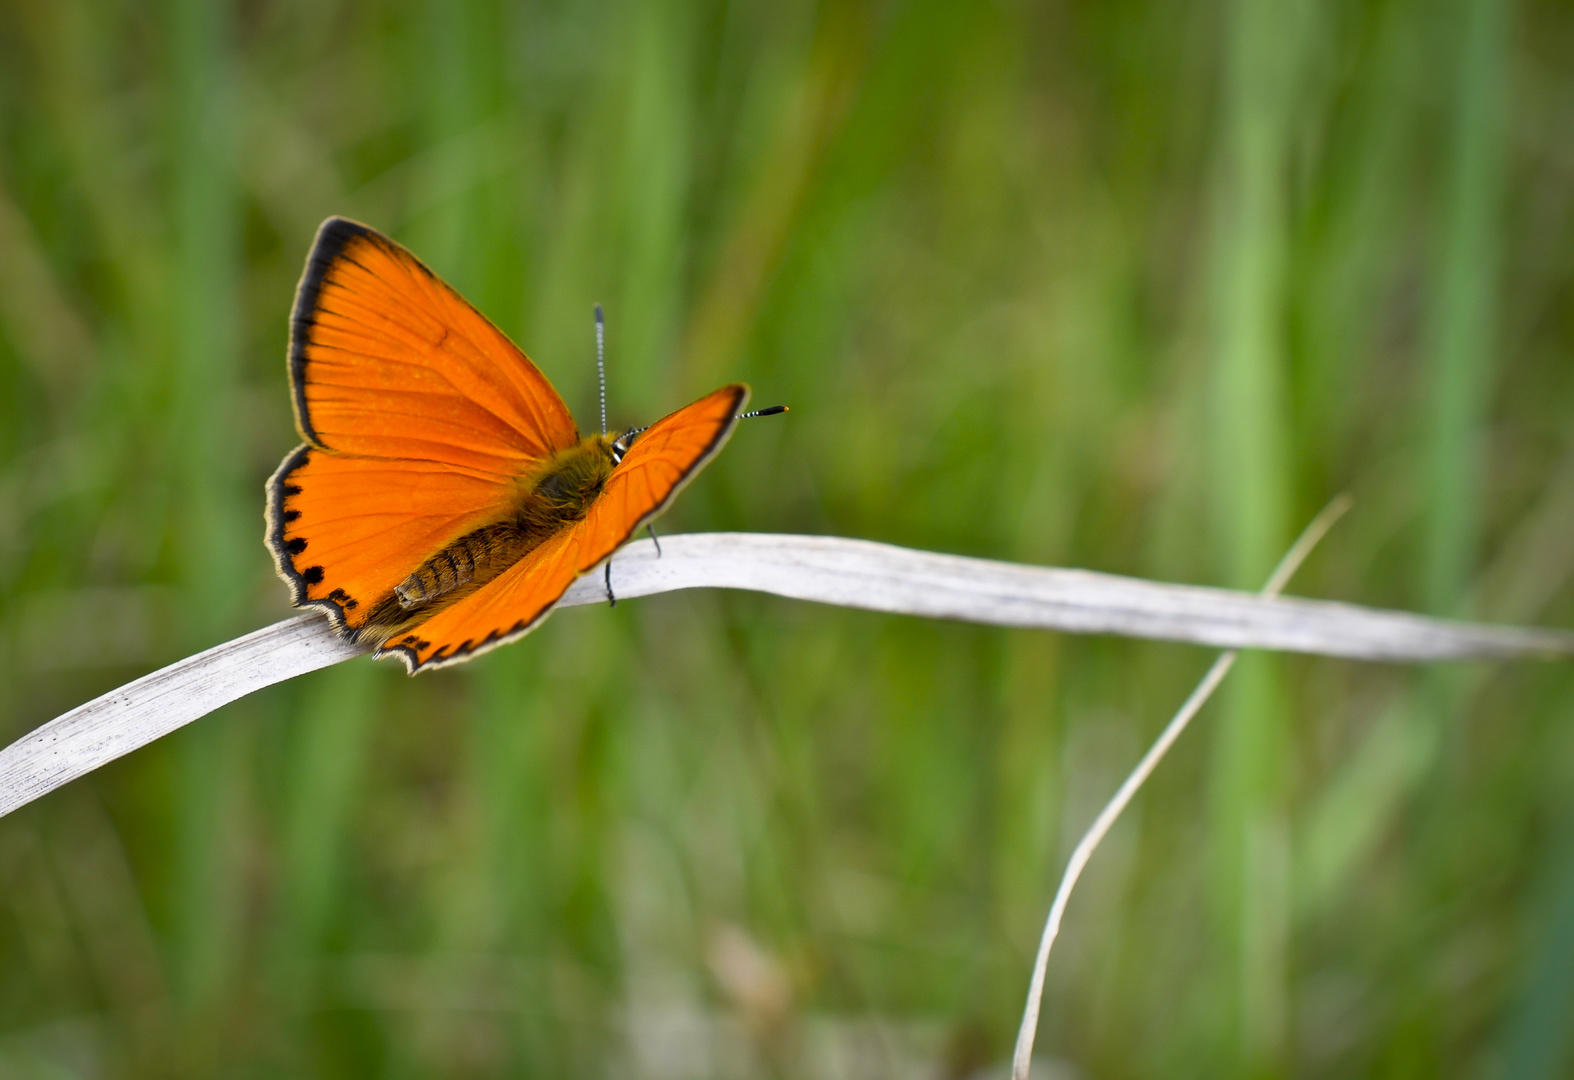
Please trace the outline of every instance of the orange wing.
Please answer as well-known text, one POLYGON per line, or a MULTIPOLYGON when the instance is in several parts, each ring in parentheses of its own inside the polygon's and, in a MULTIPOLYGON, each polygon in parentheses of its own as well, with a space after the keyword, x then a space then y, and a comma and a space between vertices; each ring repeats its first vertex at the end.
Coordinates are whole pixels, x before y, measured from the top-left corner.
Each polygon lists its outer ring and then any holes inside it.
POLYGON ((399 244, 366 226, 332 217, 320 229, 299 288, 292 317, 290 370, 298 427, 307 442, 339 451, 378 457, 428 460, 514 477, 528 462, 580 441, 568 409, 546 378, 497 328, 399 244))
POLYGON ((289 365, 297 425, 306 442, 286 458, 268 484, 267 543, 297 605, 324 607, 339 629, 353 632, 366 612, 443 544, 506 511, 517 479, 539 458, 578 442, 578 432, 562 400, 539 370, 499 330, 399 244, 364 225, 332 217, 319 230, 292 311, 289 365))
POLYGON ((522 636, 540 624, 576 578, 594 567, 668 506, 677 493, 725 444, 749 396, 748 386, 737 384, 720 389, 657 422, 639 436, 612 473, 603 492, 583 520, 559 532, 491 583, 434 615, 411 634, 379 650, 377 656, 398 653, 412 672, 457 662, 522 636))

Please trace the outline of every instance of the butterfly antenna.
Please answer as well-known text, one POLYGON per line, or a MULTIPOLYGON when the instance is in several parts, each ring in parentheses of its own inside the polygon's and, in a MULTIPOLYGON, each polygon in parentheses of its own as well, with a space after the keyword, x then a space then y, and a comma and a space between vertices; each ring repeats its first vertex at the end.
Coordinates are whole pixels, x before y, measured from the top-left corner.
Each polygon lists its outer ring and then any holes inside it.
POLYGON ((741 414, 736 419, 740 420, 773 415, 789 412, 788 406, 782 405, 778 405, 741 414))
POLYGON ((606 388, 604 362, 604 318, 601 306, 598 302, 594 307, 596 346, 596 359, 598 378, 601 432, 604 438, 607 434, 606 388))

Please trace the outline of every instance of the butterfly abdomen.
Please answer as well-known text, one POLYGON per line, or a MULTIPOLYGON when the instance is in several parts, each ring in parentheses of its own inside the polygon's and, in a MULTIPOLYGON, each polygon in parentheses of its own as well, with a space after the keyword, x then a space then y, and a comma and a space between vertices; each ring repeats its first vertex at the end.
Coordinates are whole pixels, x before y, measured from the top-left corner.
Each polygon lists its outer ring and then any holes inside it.
POLYGON ((394 590, 400 609, 413 611, 466 586, 482 584, 494 578, 530 549, 515 522, 502 522, 476 530, 456 540, 429 558, 394 590))
POLYGON ((562 528, 583 519, 602 490, 613 468, 609 441, 595 436, 546 460, 536 472, 522 481, 520 495, 510 518, 475 529, 453 541, 428 558, 369 613, 358 634, 358 639, 379 641, 419 623, 447 605, 495 579, 562 528))

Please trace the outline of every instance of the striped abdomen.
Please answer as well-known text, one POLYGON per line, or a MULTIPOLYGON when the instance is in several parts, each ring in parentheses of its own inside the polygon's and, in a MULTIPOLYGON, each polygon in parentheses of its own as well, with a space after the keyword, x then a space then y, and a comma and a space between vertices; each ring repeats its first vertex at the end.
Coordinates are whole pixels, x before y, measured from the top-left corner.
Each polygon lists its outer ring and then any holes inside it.
POLYGON ((503 522, 478 529, 456 540, 429 558, 394 591, 401 608, 407 611, 418 608, 472 583, 481 584, 494 578, 529 550, 526 532, 513 522, 503 522))

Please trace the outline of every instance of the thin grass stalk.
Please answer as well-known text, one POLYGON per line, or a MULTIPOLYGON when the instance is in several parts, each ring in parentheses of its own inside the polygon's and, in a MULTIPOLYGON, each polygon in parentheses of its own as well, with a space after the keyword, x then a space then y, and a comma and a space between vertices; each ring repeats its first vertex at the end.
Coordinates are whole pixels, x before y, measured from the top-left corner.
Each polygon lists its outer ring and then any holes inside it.
MULTIPOLYGON (((1099 814, 1074 849, 1055 894, 1036 955, 1025 1009, 1013 1055, 1012 1080, 1028 1080, 1049 955, 1058 933, 1072 891, 1096 849, 1157 766, 1230 671, 1240 653, 1230 649, 1218 657, 1166 727, 1099 814)), ((1301 564, 1351 504, 1347 496, 1338 496, 1312 521, 1280 561, 1259 595, 1265 598, 1277 598, 1301 564)))

